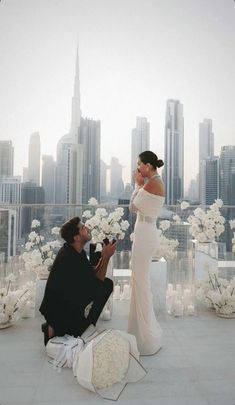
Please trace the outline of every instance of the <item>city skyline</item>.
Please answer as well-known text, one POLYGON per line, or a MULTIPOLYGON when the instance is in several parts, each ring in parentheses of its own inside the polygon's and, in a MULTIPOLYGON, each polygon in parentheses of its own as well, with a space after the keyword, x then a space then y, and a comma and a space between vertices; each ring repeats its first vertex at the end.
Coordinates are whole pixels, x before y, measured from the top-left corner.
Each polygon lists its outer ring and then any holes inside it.
POLYGON ((222 146, 234 144, 235 125, 231 108, 234 97, 235 61, 234 55, 235 29, 235 7, 232 1, 209 0, 205 1, 160 1, 142 0, 112 1, 102 0, 98 3, 92 0, 86 2, 78 1, 43 1, 39 3, 26 0, 18 1, 0 3, 0 21, 3 34, 0 39, 0 51, 2 58, 0 69, 0 105, 2 114, 0 124, 0 140, 12 140, 15 152, 15 175, 22 174, 22 167, 27 165, 27 150, 30 134, 38 131, 40 135, 43 154, 56 156, 56 145, 59 139, 69 131, 71 112, 71 98, 73 93, 74 67, 78 37, 79 42, 81 99, 82 115, 101 121, 101 159, 108 163, 114 155, 125 168, 124 181, 130 181, 131 149, 131 132, 138 116, 146 117, 150 125, 150 148, 164 159, 164 128, 166 99, 176 98, 183 104, 185 124, 185 178, 186 188, 198 170, 198 125, 205 118, 212 119, 215 138, 215 155, 219 155, 222 146), (192 145, 195 152, 195 160, 190 165, 192 145))

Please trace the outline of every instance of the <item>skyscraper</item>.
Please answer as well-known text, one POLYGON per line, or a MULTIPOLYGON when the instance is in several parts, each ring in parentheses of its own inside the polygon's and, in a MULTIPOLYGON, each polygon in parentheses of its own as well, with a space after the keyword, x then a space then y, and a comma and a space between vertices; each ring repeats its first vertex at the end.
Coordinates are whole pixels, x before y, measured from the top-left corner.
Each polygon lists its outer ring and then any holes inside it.
POLYGON ((164 177, 166 197, 166 205, 173 205, 183 198, 184 194, 184 129, 183 106, 179 100, 167 100, 165 126, 165 152, 164 173, 164 177))
POLYGON ((201 175, 203 179, 201 191, 201 201, 200 201, 202 204, 209 205, 213 204, 216 199, 219 198, 219 157, 214 156, 216 157, 208 157, 200 161, 201 167, 201 175))
POLYGON ((4 256, 6 262, 7 262, 9 257, 11 256, 15 256, 16 254, 16 238, 17 234, 16 217, 16 211, 11 209, 2 209, 1 207, 0 212, 0 254, 4 256))
POLYGON ((103 202, 107 200, 107 169, 108 167, 104 161, 100 160, 100 202, 103 202))
POLYGON ((122 166, 119 162, 119 160, 115 157, 111 157, 110 172, 111 182, 110 193, 112 198, 117 199, 121 198, 124 190, 124 186, 122 176, 122 166))
POLYGON ((133 173, 137 166, 137 163, 138 155, 142 152, 150 149, 150 125, 146 118, 144 117, 136 117, 136 128, 132 129, 131 150, 131 181, 134 186, 133 173))
MULTIPOLYGON (((83 160, 82 195, 82 203, 86 204, 91 197, 95 197, 99 202, 100 198, 100 121, 96 121, 92 119, 82 118, 81 120, 80 131, 78 139, 80 145, 82 145, 83 160)), ((78 183, 79 185, 79 179, 77 179, 78 183)))
POLYGON ((0 203, 15 204, 20 204, 21 202, 21 185, 22 185, 20 176, 3 176, 0 181, 0 203))
POLYGON ((207 164, 206 162, 203 162, 205 159, 214 157, 214 135, 212 131, 212 119, 204 119, 203 122, 199 123, 199 199, 200 203, 205 203, 206 197, 205 195, 206 191, 206 185, 205 168, 207 164))
POLYGON ((235 191, 233 188, 234 181, 235 163, 235 146, 228 145, 230 146, 222 146, 221 150, 220 159, 220 196, 223 201, 225 205, 235 205, 235 191))
MULTIPOLYGON (((69 133, 63 136, 59 141, 57 145, 56 173, 55 180, 55 203, 62 204, 72 203, 72 201, 77 201, 77 197, 73 197, 72 193, 76 196, 77 190, 71 189, 76 182, 75 178, 71 178, 71 173, 76 172, 74 166, 77 167, 77 153, 80 157, 80 148, 76 146, 79 130, 81 117, 80 96, 79 62, 78 47, 77 49, 75 73, 74 90, 72 99, 71 120, 71 124, 69 133)), ((82 183, 82 172, 79 171, 80 178, 78 183, 82 183)), ((78 184, 76 188, 79 188, 78 184)))
POLYGON ((30 135, 29 149, 28 156, 28 177, 29 181, 34 183, 38 186, 40 186, 40 166, 41 152, 40 137, 38 132, 35 132, 30 135))
POLYGON ((14 154, 14 149, 12 145, 12 141, 0 141, 0 177, 3 176, 12 176, 13 174, 14 154))
MULTIPOLYGON (((37 204, 41 205, 45 203, 45 195, 43 187, 39 187, 34 183, 28 182, 28 183, 22 183, 21 200, 22 204, 37 204)), ((43 226, 44 207, 22 207, 21 231, 21 236, 26 236, 30 231, 31 227, 31 223, 33 219, 38 219, 43 226)))
POLYGON ((45 203, 47 204, 51 204, 55 203, 55 164, 53 156, 49 155, 43 155, 42 158, 42 186, 44 190, 45 194, 45 203))

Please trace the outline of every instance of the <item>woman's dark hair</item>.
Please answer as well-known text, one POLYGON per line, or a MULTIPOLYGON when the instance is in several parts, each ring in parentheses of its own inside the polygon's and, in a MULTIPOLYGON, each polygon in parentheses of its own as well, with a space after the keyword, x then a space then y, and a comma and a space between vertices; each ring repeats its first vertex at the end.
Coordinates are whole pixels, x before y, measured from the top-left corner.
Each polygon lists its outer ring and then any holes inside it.
POLYGON ((164 164, 163 160, 159 159, 158 158, 156 154, 151 151, 145 151, 141 153, 140 152, 139 157, 142 163, 146 164, 148 163, 152 165, 154 169, 162 167, 164 164))
POLYGON ((79 232, 78 226, 81 221, 82 220, 78 217, 74 217, 65 223, 61 228, 60 232, 61 236, 66 242, 70 244, 74 242, 74 236, 78 234, 79 232))

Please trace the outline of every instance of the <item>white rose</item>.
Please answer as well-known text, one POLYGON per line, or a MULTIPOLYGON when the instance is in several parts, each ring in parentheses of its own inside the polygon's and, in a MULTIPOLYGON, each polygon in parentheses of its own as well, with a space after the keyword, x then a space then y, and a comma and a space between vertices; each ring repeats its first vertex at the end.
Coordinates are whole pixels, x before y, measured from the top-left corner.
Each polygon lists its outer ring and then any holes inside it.
POLYGON ((229 221, 230 227, 231 229, 235 229, 235 219, 229 221))
POLYGON ((88 202, 89 205, 98 205, 98 201, 95 199, 97 198, 91 197, 88 202))
POLYGON ((82 217, 87 218, 88 218, 88 219, 92 217, 92 214, 90 210, 85 210, 82 215, 82 217))
POLYGON ((165 220, 161 221, 159 226, 163 231, 167 230, 170 226, 170 221, 168 220, 165 220))
POLYGON ((181 209, 184 210, 188 208, 189 207, 189 203, 185 201, 181 202, 181 209))
POLYGON ((53 260, 50 258, 48 258, 44 261, 44 265, 49 267, 50 266, 53 264, 53 260))
POLYGON ((32 231, 29 235, 28 237, 31 242, 34 242, 36 239, 38 235, 35 231, 32 231))
POLYGON ((128 229, 130 225, 128 221, 126 220, 122 220, 120 226, 121 224, 121 228, 124 232, 125 231, 128 229))
POLYGON ((198 208, 195 209, 194 212, 195 217, 200 219, 204 218, 205 214, 204 210, 198 207, 198 208))
POLYGON ((60 235, 60 228, 58 227, 53 227, 51 231, 51 234, 58 235, 60 235))
POLYGON ((34 219, 31 224, 31 228, 35 228, 40 227, 40 221, 39 221, 35 219, 34 219))

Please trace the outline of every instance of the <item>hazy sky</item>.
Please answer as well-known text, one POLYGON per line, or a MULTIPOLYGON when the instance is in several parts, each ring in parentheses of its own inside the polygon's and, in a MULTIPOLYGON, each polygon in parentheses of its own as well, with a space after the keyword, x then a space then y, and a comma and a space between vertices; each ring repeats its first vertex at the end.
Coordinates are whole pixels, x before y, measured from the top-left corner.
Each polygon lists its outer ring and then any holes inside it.
POLYGON ((164 126, 166 99, 177 98, 183 103, 185 123, 185 174, 186 186, 198 169, 198 124, 204 118, 212 118, 215 137, 215 153, 219 154, 221 145, 235 144, 235 120, 234 116, 235 84, 235 0, 1 0, 0 7, 0 140, 12 139, 15 147, 15 174, 21 174, 22 167, 27 165, 29 135, 35 131, 39 131, 42 145, 42 153, 55 155, 57 142, 70 128, 72 95, 75 69, 76 47, 79 38, 80 58, 81 105, 83 116, 101 120, 101 157, 106 163, 110 163, 110 156, 117 156, 125 168, 125 181, 129 180, 131 131, 135 124, 137 115, 147 117, 150 122, 151 149, 164 159, 164 126))

